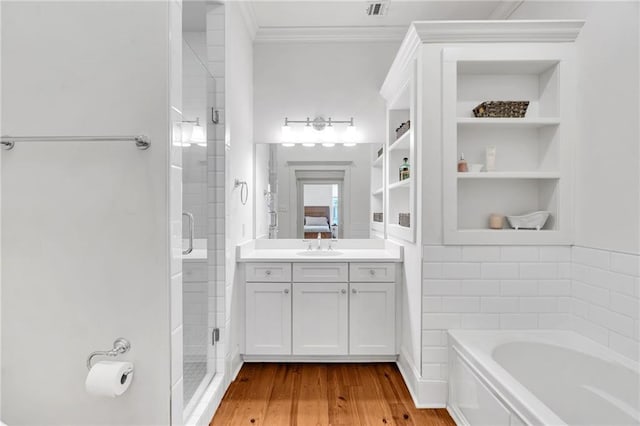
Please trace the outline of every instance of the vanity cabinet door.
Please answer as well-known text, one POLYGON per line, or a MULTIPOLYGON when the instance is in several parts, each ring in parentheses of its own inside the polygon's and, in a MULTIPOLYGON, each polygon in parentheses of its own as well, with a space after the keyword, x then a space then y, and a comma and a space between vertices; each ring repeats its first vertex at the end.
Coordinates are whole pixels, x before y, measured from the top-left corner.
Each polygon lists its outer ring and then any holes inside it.
POLYGON ((293 355, 346 355, 348 351, 348 283, 302 283, 294 282, 293 287, 293 355))
POLYGON ((246 354, 255 355, 291 355, 291 283, 269 283, 247 282, 246 287, 246 313, 245 317, 246 323, 246 354))
POLYGON ((392 355, 397 353, 395 345, 395 321, 396 311, 395 292, 396 284, 391 282, 381 283, 350 283, 350 355, 392 355))

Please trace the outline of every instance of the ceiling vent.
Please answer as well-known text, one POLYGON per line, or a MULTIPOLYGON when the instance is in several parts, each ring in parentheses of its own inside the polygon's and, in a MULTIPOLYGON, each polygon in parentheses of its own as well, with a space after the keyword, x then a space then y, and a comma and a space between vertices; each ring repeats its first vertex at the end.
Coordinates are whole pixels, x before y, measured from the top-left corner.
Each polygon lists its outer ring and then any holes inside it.
POLYGON ((381 16, 386 14, 388 8, 389 2, 387 1, 378 1, 376 2, 367 2, 366 12, 368 16, 381 16))

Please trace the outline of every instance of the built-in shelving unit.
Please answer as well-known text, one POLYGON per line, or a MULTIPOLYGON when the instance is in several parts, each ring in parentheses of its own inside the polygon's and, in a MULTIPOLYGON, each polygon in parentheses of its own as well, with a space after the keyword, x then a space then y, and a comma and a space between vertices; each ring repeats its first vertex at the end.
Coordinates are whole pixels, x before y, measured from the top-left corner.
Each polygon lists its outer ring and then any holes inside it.
POLYGON ((572 99, 567 81, 570 70, 561 49, 552 49, 548 51, 520 49, 445 49, 443 53, 443 185, 444 239, 447 244, 538 244, 567 243, 570 238, 570 221, 571 163, 573 121, 568 102, 561 104, 561 100, 572 99), (488 219, 491 214, 520 215, 539 210, 551 211, 551 216, 542 230, 511 230, 505 218, 504 229, 498 230, 488 229, 488 219), (524 118, 478 118, 473 116, 473 108, 482 102, 498 100, 526 100, 530 102, 524 118), (486 171, 486 150, 490 145, 496 149, 495 170, 486 171), (457 172, 457 163, 462 152, 472 172, 457 172))
POLYGON ((416 130, 415 112, 416 113, 414 86, 415 82, 415 74, 406 75, 407 80, 402 89, 395 98, 388 103, 387 117, 388 137, 386 153, 387 170, 386 177, 387 208, 385 219, 387 235, 411 242, 415 242, 415 221, 417 220, 415 212, 415 174, 418 164, 415 146, 416 130), (403 165, 405 157, 408 161, 410 177, 400 180, 399 168, 403 165), (406 132, 397 137, 396 129, 409 120, 411 124, 406 132), (400 224, 400 214, 409 214, 409 223, 400 224))
POLYGON ((371 199, 370 203, 371 208, 370 217, 370 236, 373 238, 384 238, 384 222, 374 221, 374 213, 383 213, 383 219, 385 208, 384 173, 385 158, 384 151, 384 147, 375 146, 372 150, 371 173, 371 199), (378 154, 380 149, 382 149, 382 153, 378 154))

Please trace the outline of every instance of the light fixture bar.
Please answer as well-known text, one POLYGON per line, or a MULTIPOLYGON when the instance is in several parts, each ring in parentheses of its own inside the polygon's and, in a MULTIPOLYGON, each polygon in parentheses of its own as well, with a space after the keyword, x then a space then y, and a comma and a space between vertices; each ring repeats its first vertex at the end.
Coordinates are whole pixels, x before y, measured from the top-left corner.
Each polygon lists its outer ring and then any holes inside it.
MULTIPOLYGON (((352 117, 348 120, 334 120, 330 117, 328 117, 326 121, 327 125, 332 124, 348 124, 353 126, 354 124, 354 118, 352 117)), ((285 116, 285 120, 284 124, 286 127, 289 123, 298 124, 313 124, 313 120, 312 122, 308 116, 305 120, 291 120, 286 117, 285 116)))

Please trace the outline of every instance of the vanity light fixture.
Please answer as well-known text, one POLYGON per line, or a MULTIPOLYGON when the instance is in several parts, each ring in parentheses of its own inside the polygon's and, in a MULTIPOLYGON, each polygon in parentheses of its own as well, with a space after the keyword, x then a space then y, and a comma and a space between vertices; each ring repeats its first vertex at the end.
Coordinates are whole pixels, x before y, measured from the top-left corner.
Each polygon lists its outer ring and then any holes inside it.
POLYGON ((286 117, 282 127, 281 142, 290 146, 296 142, 301 142, 303 146, 309 147, 313 146, 317 143, 321 143, 326 147, 331 147, 342 140, 346 144, 355 144, 359 138, 353 118, 346 120, 334 120, 330 117, 327 119, 319 116, 312 120, 308 117, 304 120, 290 120, 286 117), (343 135, 338 135, 333 124, 349 124, 343 135), (296 136, 294 128, 289 124, 304 124, 302 134, 296 136))

